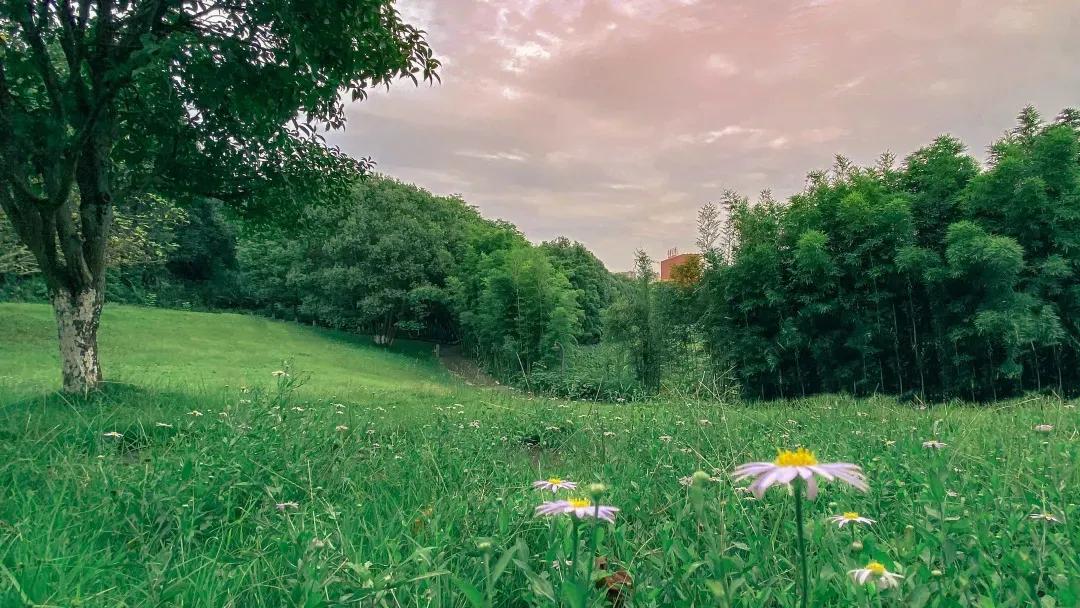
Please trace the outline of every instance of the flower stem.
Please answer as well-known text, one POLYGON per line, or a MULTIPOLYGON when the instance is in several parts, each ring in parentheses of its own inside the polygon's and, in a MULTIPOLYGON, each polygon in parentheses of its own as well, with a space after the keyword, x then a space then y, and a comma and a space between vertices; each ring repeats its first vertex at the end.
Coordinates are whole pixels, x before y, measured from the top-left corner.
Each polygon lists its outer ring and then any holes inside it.
POLYGON ((577 516, 571 516, 572 522, 572 537, 571 560, 571 572, 575 572, 575 579, 578 566, 578 564, 579 525, 577 516))
POLYGON ((800 564, 801 593, 800 604, 801 608, 807 608, 809 592, 806 548, 805 546, 803 516, 802 491, 803 482, 798 481, 794 484, 795 512, 797 523, 797 546, 799 554, 800 564))

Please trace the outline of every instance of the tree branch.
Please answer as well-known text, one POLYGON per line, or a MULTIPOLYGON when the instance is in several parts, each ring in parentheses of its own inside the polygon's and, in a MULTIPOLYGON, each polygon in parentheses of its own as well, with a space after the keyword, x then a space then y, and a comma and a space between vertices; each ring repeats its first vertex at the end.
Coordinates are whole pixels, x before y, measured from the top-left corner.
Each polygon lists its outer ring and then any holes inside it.
MULTIPOLYGON (((17 19, 20 24, 24 39, 30 48, 33 61, 43 79, 54 117, 61 124, 66 124, 66 115, 63 104, 62 94, 56 73, 49 58, 48 51, 40 32, 34 21, 33 12, 34 7, 33 0, 26 0, 23 12, 18 15, 17 19)), ((47 3, 42 3, 41 10, 47 14, 47 3)))

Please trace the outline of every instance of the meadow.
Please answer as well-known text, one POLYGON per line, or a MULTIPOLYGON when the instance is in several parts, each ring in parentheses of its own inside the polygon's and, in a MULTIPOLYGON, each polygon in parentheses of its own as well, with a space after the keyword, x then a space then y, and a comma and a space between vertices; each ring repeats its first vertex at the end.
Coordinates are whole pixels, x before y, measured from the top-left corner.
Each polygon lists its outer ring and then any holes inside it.
POLYGON ((108 388, 86 401, 60 397, 53 319, 44 305, 0 305, 0 606, 796 606, 798 575, 794 502, 786 487, 770 489, 758 500, 730 475, 740 463, 776 458, 777 449, 809 448, 822 461, 862 465, 870 485, 866 494, 838 482, 824 483, 816 500, 804 503, 811 606, 1080 606, 1080 475, 1077 470, 1080 418, 1073 402, 1035 397, 980 406, 902 404, 891 398, 855 399, 839 396, 760 404, 659 399, 632 404, 555 401, 504 388, 470 386, 443 370, 426 343, 401 343, 387 351, 362 338, 252 317, 109 306, 105 311, 101 339, 108 388), (595 500, 619 509, 612 522, 533 514, 541 502, 582 494, 534 490, 532 482, 554 477, 572 480, 595 500), (848 573, 873 561, 902 576, 896 589, 856 585, 848 573), (855 511, 875 523, 839 527, 828 518, 855 511))

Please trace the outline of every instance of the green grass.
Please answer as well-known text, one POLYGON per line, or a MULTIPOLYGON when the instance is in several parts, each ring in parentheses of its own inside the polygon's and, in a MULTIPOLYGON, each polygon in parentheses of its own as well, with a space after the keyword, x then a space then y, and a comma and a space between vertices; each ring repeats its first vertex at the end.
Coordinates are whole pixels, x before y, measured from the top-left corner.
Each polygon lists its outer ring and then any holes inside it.
MULTIPOLYGON (((390 390, 404 385, 414 391, 445 392, 447 377, 432 356, 431 344, 399 342, 391 352, 373 346, 369 338, 310 328, 245 315, 197 313, 112 305, 104 310, 100 334, 102 368, 109 381, 148 387, 175 389, 236 387, 265 381, 270 371, 280 369, 286 360, 295 368, 309 371, 311 384, 327 395, 365 390, 390 390)), ((60 388, 59 360, 52 309, 38 304, 0 304, 0 383, 13 393, 36 394, 60 388)))
POLYGON ((0 305, 0 593, 0 606, 355 606, 606 605, 585 580, 590 549, 633 578, 632 606, 796 606, 793 503, 783 489, 771 489, 760 502, 740 491, 727 474, 741 461, 771 459, 777 447, 808 445, 824 460, 859 462, 871 480, 869 494, 828 483, 806 512, 813 606, 1080 606, 1080 499, 1077 448, 1080 420, 1072 403, 1040 399, 981 408, 940 406, 920 411, 888 399, 860 400, 829 396, 790 404, 748 405, 663 401, 622 406, 532 399, 511 391, 467 387, 441 371, 422 345, 387 353, 360 339, 252 318, 115 307, 108 310, 101 335, 105 372, 120 383, 85 403, 49 395, 58 384, 52 322, 45 307, 0 305), (528 486, 533 480, 553 475, 609 486, 603 502, 622 508, 614 525, 595 527, 583 520, 575 546, 570 518, 533 518, 533 508, 546 497, 528 486), (905 575, 901 588, 875 593, 854 586, 845 573, 872 558, 905 575), (825 518, 851 509, 879 521, 856 532, 861 549, 825 518), (701 469, 718 479, 687 490, 677 479, 701 469), (1064 521, 1055 525, 1027 518, 1034 511, 1048 511, 1064 521), (926 451, 920 444, 935 436, 949 445, 942 451, 926 451), (278 382, 269 374, 291 360, 291 378, 278 382), (1035 424, 1054 424, 1051 433, 1034 433, 1035 424), (307 372, 311 379, 296 391, 293 382, 307 372))

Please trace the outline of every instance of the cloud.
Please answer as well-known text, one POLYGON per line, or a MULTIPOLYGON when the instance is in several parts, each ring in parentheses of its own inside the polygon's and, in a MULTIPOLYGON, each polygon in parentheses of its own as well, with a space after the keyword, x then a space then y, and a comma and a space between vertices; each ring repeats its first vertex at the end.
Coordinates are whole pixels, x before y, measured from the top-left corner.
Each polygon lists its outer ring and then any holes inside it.
POLYGON ((733 76, 739 73, 739 67, 728 56, 718 53, 714 53, 709 55, 706 62, 706 66, 710 71, 719 75, 728 77, 733 76))
POLYGON ((500 151, 498 152, 482 152, 471 150, 460 150, 455 153, 464 157, 495 161, 502 161, 523 162, 527 160, 527 156, 521 153, 500 151))
POLYGON ((404 18, 426 29, 437 57, 452 59, 441 69, 442 85, 414 87, 404 83, 373 89, 367 102, 348 105, 349 128, 327 137, 352 155, 374 157, 381 171, 442 193, 458 193, 488 216, 511 220, 535 241, 563 234, 586 243, 613 269, 627 269, 638 246, 659 257, 670 247, 692 250, 696 209, 728 187, 752 195, 768 186, 781 199, 803 188, 808 170, 828 167, 838 152, 866 165, 888 148, 900 157, 948 131, 981 154, 1028 102, 1050 115, 1076 102, 1080 73, 1073 64, 1080 51, 1080 2, 980 0, 969 11, 939 0, 800 0, 796 2, 652 0, 398 0, 404 18))

